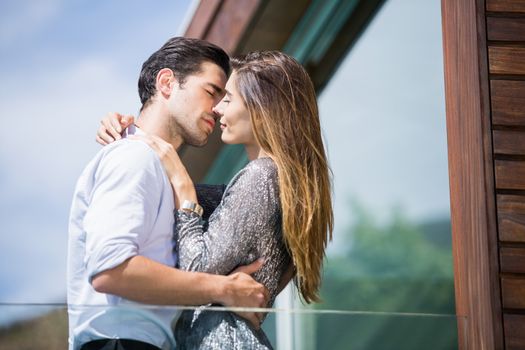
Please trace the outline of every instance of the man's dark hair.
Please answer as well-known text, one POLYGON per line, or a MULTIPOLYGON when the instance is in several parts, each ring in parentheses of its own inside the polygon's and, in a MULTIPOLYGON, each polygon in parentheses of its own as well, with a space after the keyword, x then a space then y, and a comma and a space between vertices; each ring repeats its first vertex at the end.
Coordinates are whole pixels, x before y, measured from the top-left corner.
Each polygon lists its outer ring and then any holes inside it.
POLYGON ((158 72, 164 68, 168 68, 172 70, 180 85, 184 83, 187 76, 194 74, 199 73, 203 62, 209 62, 214 63, 221 67, 228 77, 230 70, 229 57, 221 48, 206 41, 198 39, 179 37, 175 37, 170 39, 157 51, 150 56, 143 64, 138 83, 139 94, 142 105, 141 110, 145 108, 156 91, 155 85, 158 72))

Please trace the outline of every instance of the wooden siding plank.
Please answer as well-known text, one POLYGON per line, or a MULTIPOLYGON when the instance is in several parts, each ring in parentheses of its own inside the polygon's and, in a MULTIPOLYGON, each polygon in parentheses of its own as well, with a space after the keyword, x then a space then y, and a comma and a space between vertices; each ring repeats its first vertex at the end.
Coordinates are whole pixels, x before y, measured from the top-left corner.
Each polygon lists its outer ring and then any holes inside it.
POLYGON ((492 80, 490 83, 492 111, 492 121, 495 125, 518 126, 525 126, 525 81, 492 80))
MULTIPOLYGON (((497 195, 498 227, 499 225, 499 240, 507 242, 525 242, 525 196, 511 195, 497 195)), ((525 264, 523 268, 525 269, 525 264)))
POLYGON ((487 17, 487 32, 488 40, 495 41, 525 41, 525 18, 515 18, 493 17, 487 17))
POLYGON ((507 309, 525 309, 525 276, 521 277, 523 278, 515 277, 503 276, 501 279, 502 293, 503 303, 503 307, 507 309))
POLYGON ((525 131, 503 130, 494 130, 493 133, 494 153, 501 155, 525 155, 525 131))
POLYGON ((506 350, 512 350, 525 349, 525 331, 524 333, 525 325, 525 315, 515 314, 504 314, 504 330, 506 337, 506 350))
POLYGON ((496 189, 525 190, 525 161, 518 161, 497 160, 495 161, 496 189))
POLYGON ((489 70, 491 74, 518 75, 525 75, 525 48, 521 47, 495 46, 488 46, 489 60, 489 70))
POLYGON ((500 250, 500 264, 501 272, 508 273, 525 273, 525 248, 502 247, 500 250))
POLYGON ((525 0, 487 0, 486 5, 487 11, 500 12, 525 12, 525 0))
POLYGON ((208 0, 206 1, 200 1, 191 21, 186 29, 185 36, 193 38, 204 38, 211 22, 219 9, 221 4, 221 0, 208 0))
POLYGON ((451 217, 453 236, 454 273, 456 297, 456 312, 458 316, 466 316, 468 321, 464 327, 458 326, 459 349, 503 349, 503 326, 501 308, 497 227, 497 216, 494 189, 494 167, 493 162, 487 51, 485 21, 485 0, 442 0, 442 12, 445 90, 451 207, 451 217))

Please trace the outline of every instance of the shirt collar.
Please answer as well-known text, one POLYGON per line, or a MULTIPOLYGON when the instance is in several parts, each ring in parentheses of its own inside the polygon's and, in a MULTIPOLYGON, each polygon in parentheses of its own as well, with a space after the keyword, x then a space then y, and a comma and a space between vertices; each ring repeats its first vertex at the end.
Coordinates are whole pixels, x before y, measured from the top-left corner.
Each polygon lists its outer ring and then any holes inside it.
POLYGON ((146 133, 139 128, 139 127, 134 124, 130 124, 125 130, 123 134, 123 136, 124 138, 130 135, 145 135, 146 133))

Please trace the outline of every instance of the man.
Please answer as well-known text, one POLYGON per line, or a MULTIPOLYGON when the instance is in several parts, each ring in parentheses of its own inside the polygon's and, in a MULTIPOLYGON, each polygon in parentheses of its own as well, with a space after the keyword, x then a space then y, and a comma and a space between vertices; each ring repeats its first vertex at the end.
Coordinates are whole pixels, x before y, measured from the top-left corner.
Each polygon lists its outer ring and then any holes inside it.
MULTIPOLYGON (((135 140, 124 139, 103 148, 87 166, 77 183, 70 216, 68 267, 69 340, 71 349, 167 349, 173 347, 170 325, 176 314, 166 309, 140 307, 137 303, 163 305, 193 305, 216 303, 233 306, 262 307, 266 305, 267 291, 247 274, 255 272, 261 263, 257 262, 232 275, 222 276, 176 270, 173 249, 174 199, 170 183, 158 157, 146 144, 135 140)), ((183 143, 198 146, 205 145, 217 119, 212 109, 222 97, 229 70, 229 58, 222 49, 201 40, 182 38, 172 38, 143 64, 139 80, 139 90, 142 106, 136 125, 128 129, 128 134, 152 134, 163 138, 176 149, 183 143)), ((248 314, 247 318, 256 323, 256 314, 248 314)))

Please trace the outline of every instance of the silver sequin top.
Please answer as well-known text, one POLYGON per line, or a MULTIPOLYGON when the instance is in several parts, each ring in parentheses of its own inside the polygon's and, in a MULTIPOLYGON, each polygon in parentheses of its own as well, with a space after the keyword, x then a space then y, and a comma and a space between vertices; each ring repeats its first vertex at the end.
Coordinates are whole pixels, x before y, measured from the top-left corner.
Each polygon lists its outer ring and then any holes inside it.
MULTIPOLYGON (((178 242, 179 268, 187 270, 226 275, 240 265, 246 265, 261 257, 266 258, 263 267, 254 275, 255 279, 266 286, 269 291, 271 307, 277 294, 279 281, 291 261, 283 241, 277 170, 275 163, 269 158, 260 158, 252 161, 235 176, 226 188, 220 203, 209 219, 207 232, 203 230, 203 220, 195 214, 178 210, 176 230, 178 242)), ((184 348, 212 348, 228 349, 245 348, 262 349, 271 348, 262 332, 254 330, 242 319, 232 313, 198 312, 190 317, 187 313, 182 315, 176 330, 178 346, 184 348), (216 320, 219 313, 224 320, 216 320), (215 318, 208 323, 205 318, 215 318)))

